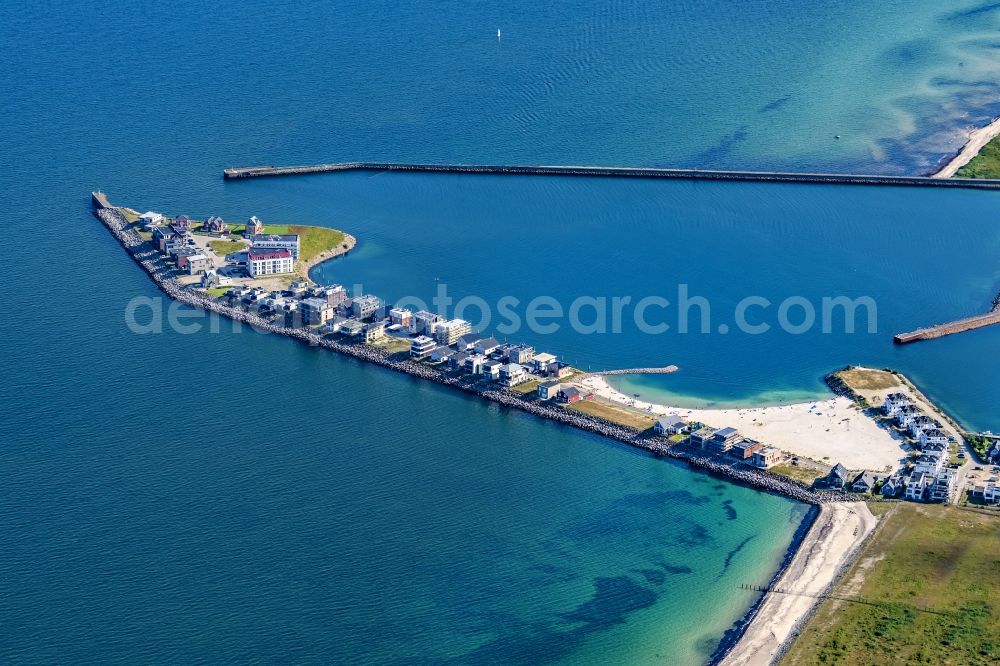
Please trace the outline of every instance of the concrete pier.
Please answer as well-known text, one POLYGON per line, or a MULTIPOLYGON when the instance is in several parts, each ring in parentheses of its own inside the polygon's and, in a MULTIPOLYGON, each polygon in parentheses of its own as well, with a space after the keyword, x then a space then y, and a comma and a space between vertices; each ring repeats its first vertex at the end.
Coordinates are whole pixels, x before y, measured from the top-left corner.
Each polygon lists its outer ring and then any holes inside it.
POLYGON ((443 164, 392 163, 382 162, 346 162, 342 163, 278 167, 274 166, 237 167, 224 169, 224 179, 254 178, 351 171, 447 173, 509 175, 539 175, 700 180, 860 185, 901 186, 982 189, 1000 189, 1000 179, 935 178, 918 176, 890 176, 876 175, 687 169, 608 166, 511 165, 443 164))

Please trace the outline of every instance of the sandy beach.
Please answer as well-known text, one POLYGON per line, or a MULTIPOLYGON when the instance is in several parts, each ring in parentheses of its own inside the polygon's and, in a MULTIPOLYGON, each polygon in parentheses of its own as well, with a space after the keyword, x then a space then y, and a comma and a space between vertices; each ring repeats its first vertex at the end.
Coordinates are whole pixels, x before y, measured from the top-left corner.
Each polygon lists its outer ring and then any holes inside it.
POLYGON ((813 460, 831 464, 838 462, 853 470, 883 471, 888 466, 895 467, 906 454, 902 440, 864 415, 850 399, 840 396, 812 402, 789 405, 739 409, 686 409, 636 400, 615 390, 601 376, 591 376, 580 383, 601 398, 656 415, 675 413, 684 419, 698 421, 714 427, 733 426, 745 436, 813 460))
POLYGON ((819 516, 803 540, 785 571, 773 586, 774 592, 769 592, 741 638, 720 663, 731 666, 753 666, 769 664, 786 641, 793 637, 800 624, 840 572, 855 556, 861 543, 875 527, 877 521, 864 502, 851 503, 829 503, 821 506, 819 516))
POLYGON ((1000 117, 986 126, 968 132, 968 140, 960 152, 941 169, 932 175, 933 178, 946 178, 953 177, 957 171, 971 161, 987 143, 1000 134, 1000 117))

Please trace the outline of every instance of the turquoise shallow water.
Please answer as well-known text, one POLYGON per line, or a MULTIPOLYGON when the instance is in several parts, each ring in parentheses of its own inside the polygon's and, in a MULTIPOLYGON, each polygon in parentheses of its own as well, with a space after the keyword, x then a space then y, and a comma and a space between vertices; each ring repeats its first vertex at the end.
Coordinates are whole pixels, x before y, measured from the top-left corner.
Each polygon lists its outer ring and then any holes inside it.
POLYGON ((777 297, 796 289, 811 297, 835 290, 880 297, 878 336, 586 336, 555 334, 535 341, 594 367, 674 361, 685 371, 634 390, 683 393, 700 402, 733 403, 818 394, 822 373, 849 361, 899 366, 971 426, 997 428, 997 333, 991 330, 898 350, 887 342, 893 330, 981 309, 999 283, 990 194, 551 179, 354 176, 224 184, 224 165, 367 159, 748 167, 908 173, 929 170, 961 146, 961 129, 997 114, 996 10, 989 5, 920 3, 740 3, 608 3, 398 6, 391 4, 303 6, 253 2, 222 8, 184 2, 126 9, 60 2, 0 9, 0 35, 7 57, 0 71, 0 146, 6 229, 21 242, 0 244, 5 269, 4 368, 0 390, 0 578, 0 659, 6 663, 266 660, 329 663, 691 663, 703 660, 754 599, 738 594, 738 583, 769 579, 804 515, 802 506, 721 483, 594 438, 270 337, 228 331, 135 336, 123 324, 128 299, 158 293, 88 213, 87 192, 99 187, 137 208, 343 226, 362 237, 358 252, 322 271, 390 295, 429 294, 440 277, 459 293, 536 295, 539 266, 553 295, 653 292, 683 281, 725 309, 748 289, 777 297), (517 271, 486 250, 502 240, 517 271))

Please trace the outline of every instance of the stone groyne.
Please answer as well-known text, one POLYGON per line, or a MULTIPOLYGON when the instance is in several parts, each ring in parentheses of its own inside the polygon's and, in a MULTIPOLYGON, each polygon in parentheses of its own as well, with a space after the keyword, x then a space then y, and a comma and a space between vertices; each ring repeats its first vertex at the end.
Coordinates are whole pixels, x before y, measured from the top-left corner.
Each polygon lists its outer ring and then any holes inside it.
POLYGON ((452 376, 407 358, 393 358, 387 351, 363 344, 343 342, 327 338, 307 330, 287 327, 267 320, 252 312, 216 301, 203 292, 182 286, 161 254, 136 232, 117 208, 98 206, 95 214, 135 261, 168 297, 190 306, 221 315, 250 326, 260 332, 278 333, 314 346, 342 353, 362 361, 462 390, 510 408, 515 408, 534 415, 600 435, 647 451, 655 455, 686 462, 693 467, 743 485, 778 494, 809 504, 819 504, 832 501, 858 501, 858 496, 845 493, 814 492, 786 479, 762 470, 736 466, 678 448, 664 438, 643 436, 638 430, 603 419, 532 401, 508 389, 485 388, 462 377, 452 376))
POLYGON ((224 169, 224 179, 237 179, 354 171, 447 173, 468 174, 579 176, 602 177, 763 182, 930 187, 985 189, 1000 189, 1000 179, 935 178, 920 176, 902 176, 846 174, 687 169, 644 167, 601 166, 519 165, 429 164, 378 162, 345 162, 337 163, 281 167, 275 166, 235 167, 224 169))
POLYGON ((987 313, 928 327, 905 333, 895 334, 894 339, 895 344, 905 344, 922 340, 932 339, 976 329, 995 324, 1000 324, 1000 294, 992 301, 992 309, 987 313))

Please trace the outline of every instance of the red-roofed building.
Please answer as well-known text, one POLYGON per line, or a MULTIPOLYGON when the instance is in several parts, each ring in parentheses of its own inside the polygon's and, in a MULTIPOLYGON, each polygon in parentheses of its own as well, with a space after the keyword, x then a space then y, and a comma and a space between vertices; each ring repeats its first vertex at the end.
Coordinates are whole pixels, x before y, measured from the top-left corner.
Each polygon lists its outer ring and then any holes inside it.
POLYGON ((248 252, 247 267, 249 272, 252 277, 258 277, 275 274, 283 274, 293 272, 293 259, 291 253, 286 250, 255 252, 251 250, 248 252))

